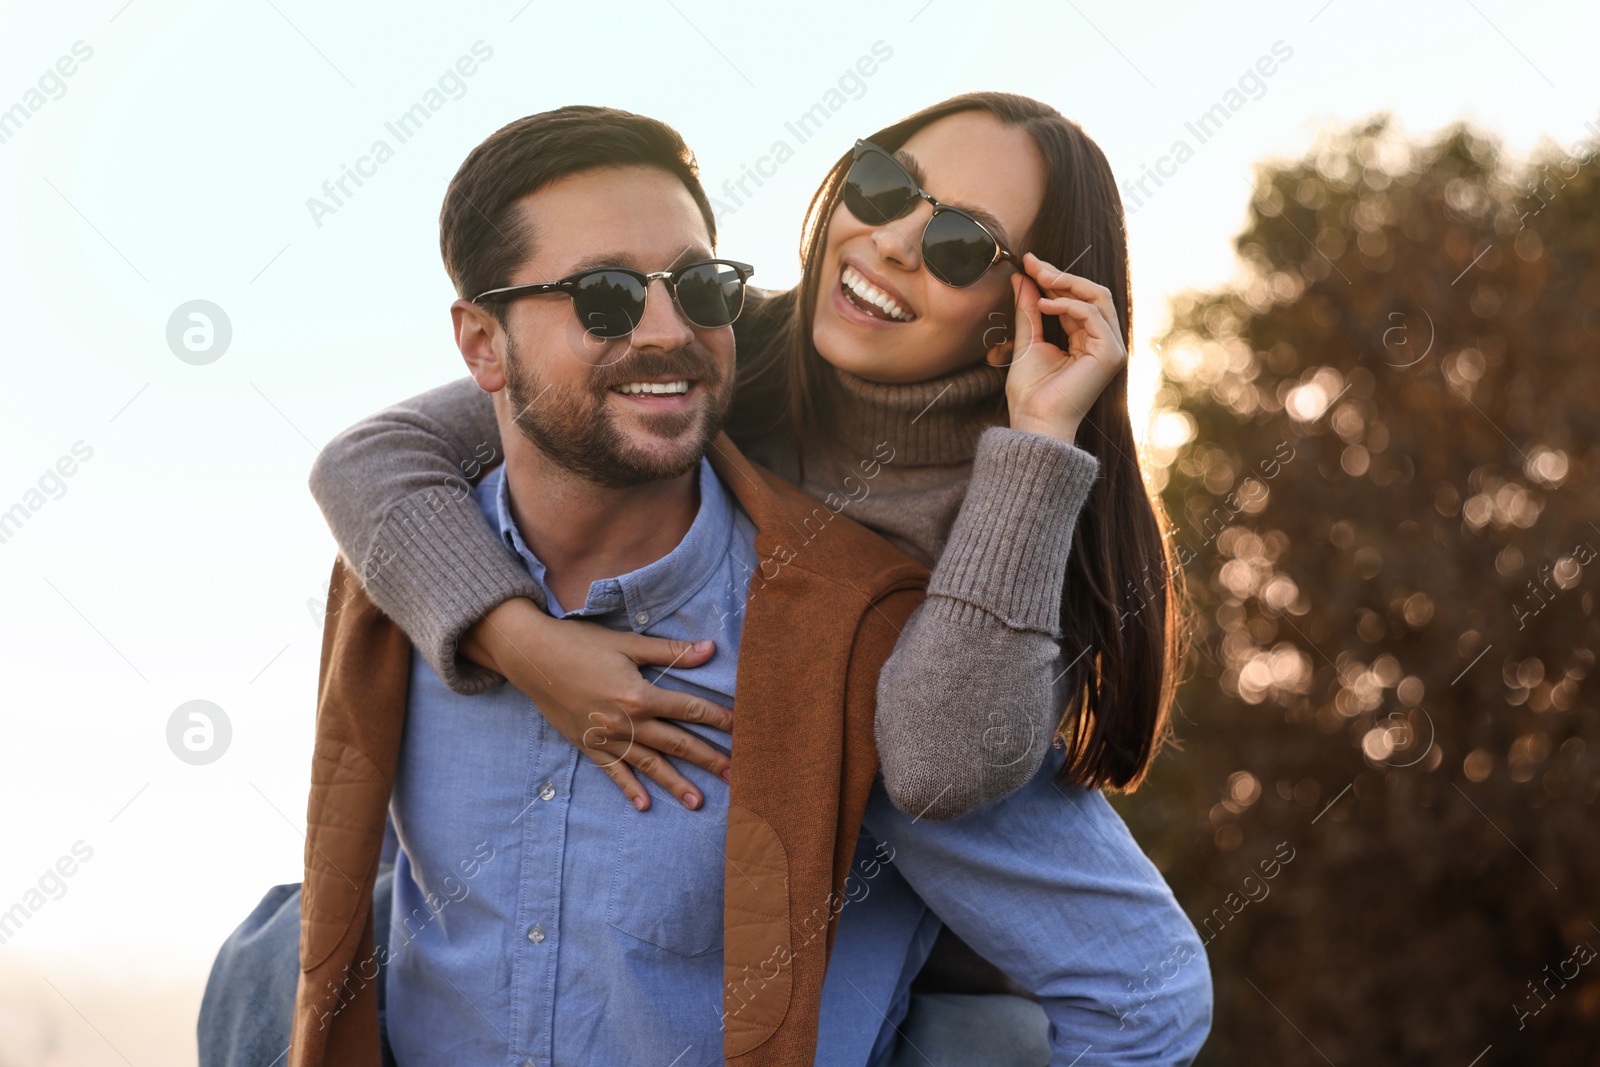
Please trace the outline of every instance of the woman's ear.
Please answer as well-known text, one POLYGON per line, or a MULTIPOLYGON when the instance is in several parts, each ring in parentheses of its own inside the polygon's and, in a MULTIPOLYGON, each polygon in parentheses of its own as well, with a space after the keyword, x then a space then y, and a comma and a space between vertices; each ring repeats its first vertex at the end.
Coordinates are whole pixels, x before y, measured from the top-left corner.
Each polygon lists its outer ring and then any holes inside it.
MULTIPOLYGON (((1013 360, 1015 333, 1013 320, 1014 314, 1009 315, 1002 311, 997 310, 989 313, 982 341, 985 349, 985 362, 996 367, 1008 367, 1013 360)), ((1019 296, 1020 275, 1013 275, 1010 283, 1013 296, 1013 309, 1019 296)))
POLYGON ((506 336, 504 329, 497 318, 482 306, 463 299, 459 299, 451 305, 451 314, 458 347, 470 373, 482 390, 489 393, 499 392, 505 385, 504 353, 506 336))
POLYGON ((989 364, 996 367, 1004 367, 1009 365, 1012 359, 1013 343, 1010 336, 1010 328, 1004 321, 997 321, 1004 317, 998 312, 993 312, 991 317, 995 324, 986 329, 984 338, 986 346, 984 360, 989 364))

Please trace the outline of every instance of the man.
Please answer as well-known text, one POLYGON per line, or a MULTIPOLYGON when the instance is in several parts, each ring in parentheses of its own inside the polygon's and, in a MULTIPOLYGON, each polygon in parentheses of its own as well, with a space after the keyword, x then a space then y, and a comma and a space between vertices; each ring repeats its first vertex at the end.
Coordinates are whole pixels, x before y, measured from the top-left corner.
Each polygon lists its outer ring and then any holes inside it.
POLYGON ((462 297, 452 308, 459 348, 479 386, 494 394, 507 461, 476 488, 475 501, 525 563, 548 610, 622 627, 663 615, 653 634, 689 639, 728 618, 717 656, 701 667, 666 672, 659 684, 738 705, 736 735, 702 733, 737 753, 731 783, 686 766, 704 801, 698 813, 663 804, 647 817, 620 804, 611 781, 510 688, 470 697, 450 692, 337 566, 324 648, 290 1065, 379 1063, 384 1038, 404 1067, 437 1063, 878 1063, 908 1051, 896 1028, 940 920, 1044 1000, 1056 1063, 1188 1062, 1209 1025, 1209 976, 1195 932, 1100 794, 1055 788, 1056 753, 1028 788, 985 812, 943 824, 903 816, 873 784, 872 705, 878 671, 919 598, 924 571, 848 520, 798 555, 784 545, 815 502, 748 463, 718 431, 732 387, 731 318, 747 271, 739 264, 714 265, 714 219, 681 140, 659 122, 605 109, 569 108, 514 122, 475 149, 452 184, 444 215, 446 263, 462 297), (369 918, 387 811, 399 836, 390 914, 369 918), (1095 894, 1109 886, 1135 909, 1094 909, 1095 894), (451 220, 475 215, 492 224, 452 236, 451 220), (759 596, 737 575, 759 574, 759 596))

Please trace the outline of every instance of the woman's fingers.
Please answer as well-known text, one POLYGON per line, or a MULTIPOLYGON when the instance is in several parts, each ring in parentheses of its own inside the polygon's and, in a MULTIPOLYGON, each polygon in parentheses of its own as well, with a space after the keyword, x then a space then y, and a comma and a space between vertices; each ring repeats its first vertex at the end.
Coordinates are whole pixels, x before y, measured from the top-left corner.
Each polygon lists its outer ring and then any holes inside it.
POLYGON ((618 751, 614 753, 597 750, 586 751, 623 792, 631 804, 639 811, 648 810, 650 802, 648 793, 640 784, 630 768, 622 757, 627 746, 618 746, 618 751))
POLYGON ((1030 254, 1024 258, 1025 275, 1018 275, 1019 345, 1024 332, 1020 327, 1024 307, 1029 312, 1030 348, 1019 352, 1006 387, 1012 427, 1073 442, 1082 420, 1104 388, 1126 362, 1126 351, 1109 291, 1083 278, 1064 272, 1030 254), (1042 340, 1042 322, 1045 315, 1055 316, 1066 336, 1066 349, 1042 340))
POLYGON ((637 771, 656 782, 690 809, 698 809, 704 801, 699 791, 659 752, 635 741, 584 746, 584 752, 615 781, 638 811, 649 810, 649 795, 639 784, 633 772, 637 771))
POLYGON ((1041 313, 1061 316, 1072 321, 1063 323, 1071 341, 1073 333, 1082 333, 1082 338, 1078 339, 1085 350, 1095 342, 1106 342, 1111 340, 1113 335, 1100 310, 1095 304, 1067 297, 1047 297, 1038 301, 1038 308, 1041 313))
MULTIPOLYGON (((631 714, 635 719, 666 718, 703 723, 731 733, 733 727, 732 711, 721 705, 680 691, 663 688, 652 683, 641 692, 631 714)), ((640 665, 658 665, 664 668, 663 674, 704 664, 714 652, 715 644, 708 640, 690 642, 659 638, 641 637, 629 655, 640 665)))
POLYGON ((733 711, 721 705, 680 691, 652 686, 635 718, 651 717, 701 723, 728 732, 733 731, 733 711))
POLYGON ((637 771, 654 781, 678 799, 686 807, 692 810, 699 808, 704 801, 699 792, 660 752, 638 743, 626 745, 626 753, 621 757, 637 771))
POLYGON ((636 743, 664 755, 684 760, 727 780, 731 770, 731 758, 689 731, 668 723, 655 721, 641 724, 636 743))
POLYGON ((1098 308, 1108 324, 1112 324, 1120 335, 1120 323, 1113 296, 1109 289, 1090 280, 1059 269, 1028 252, 1024 257, 1024 269, 1048 295, 1054 295, 1058 292, 1092 303, 1098 308))
POLYGON ((585 732, 581 748, 613 780, 639 811, 649 810, 649 797, 634 775, 634 769, 654 781, 690 809, 697 809, 703 805, 703 795, 666 757, 681 758, 727 780, 731 773, 731 758, 689 732, 667 723, 652 720, 638 725, 636 736, 623 740, 602 740, 607 732, 597 727, 585 732))
POLYGON ((641 636, 630 643, 628 654, 637 664, 671 667, 691 667, 703 665, 715 651, 714 641, 705 640, 692 642, 641 636))
POLYGON ((1039 304, 1041 311, 1060 316, 1069 338, 1069 355, 1090 355, 1109 380, 1127 362, 1127 353, 1122 339, 1105 320, 1098 305, 1066 297, 1055 297, 1041 300, 1039 304))

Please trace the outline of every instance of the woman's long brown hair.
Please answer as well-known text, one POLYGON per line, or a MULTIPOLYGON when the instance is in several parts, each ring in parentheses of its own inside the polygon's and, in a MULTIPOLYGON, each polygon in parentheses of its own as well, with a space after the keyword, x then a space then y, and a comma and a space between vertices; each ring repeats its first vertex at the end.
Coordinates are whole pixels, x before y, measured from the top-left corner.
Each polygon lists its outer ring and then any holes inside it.
MULTIPOLYGON (((1059 779, 1084 786, 1132 790, 1141 782, 1168 735, 1171 705, 1188 645, 1182 573, 1171 553, 1170 524, 1159 501, 1148 492, 1140 469, 1127 404, 1126 370, 1107 386, 1080 425, 1075 444, 1097 457, 1102 473, 1079 514, 1065 580, 1061 613, 1067 701, 1057 727, 1068 756, 1059 779)), ((1109 288, 1131 351, 1131 290, 1123 210, 1110 167, 1097 145, 1076 125, 1048 106, 1026 97, 985 92, 958 95, 875 133, 868 139, 893 153, 924 126, 960 111, 983 110, 1031 135, 1047 166, 1046 188, 1036 222, 1021 248, 1109 288)), ((800 287, 766 298, 737 324, 739 359, 737 395, 726 429, 743 448, 784 437, 802 457, 804 440, 831 419, 834 407, 822 359, 811 340, 826 232, 852 158, 848 153, 834 165, 808 207, 800 247, 803 273, 800 287)), ((1045 339, 1065 349, 1066 335, 1055 317, 1045 317, 1045 339)))

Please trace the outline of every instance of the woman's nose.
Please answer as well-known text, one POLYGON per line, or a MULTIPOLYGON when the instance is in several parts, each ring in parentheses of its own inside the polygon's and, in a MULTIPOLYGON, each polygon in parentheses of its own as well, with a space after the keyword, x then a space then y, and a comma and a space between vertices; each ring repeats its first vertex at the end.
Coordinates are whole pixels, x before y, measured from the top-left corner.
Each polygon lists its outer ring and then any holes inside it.
POLYGON ((884 260, 904 269, 913 271, 920 268, 920 235, 931 217, 932 207, 923 201, 910 213, 876 228, 873 232, 873 241, 880 255, 884 260))

